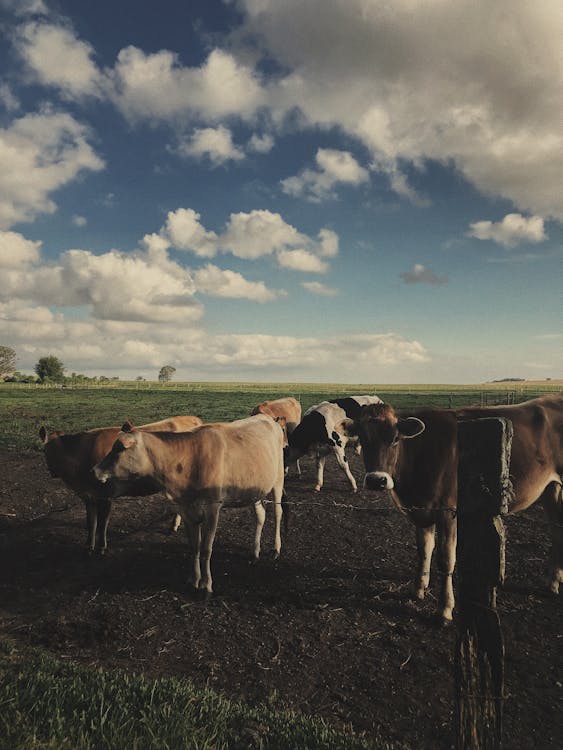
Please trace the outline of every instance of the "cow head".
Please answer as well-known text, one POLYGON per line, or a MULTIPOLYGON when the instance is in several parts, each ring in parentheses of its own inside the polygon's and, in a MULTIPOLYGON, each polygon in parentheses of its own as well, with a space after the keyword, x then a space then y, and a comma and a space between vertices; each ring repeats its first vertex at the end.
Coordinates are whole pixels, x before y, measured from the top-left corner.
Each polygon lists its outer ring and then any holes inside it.
POLYGON ((395 484, 393 478, 401 446, 402 440, 415 438, 423 432, 425 428, 424 423, 416 417, 398 418, 390 404, 381 403, 364 406, 350 431, 353 429, 358 436, 360 441, 366 474, 364 484, 370 490, 392 490, 395 484))
POLYGON ((127 421, 123 426, 114 443, 110 452, 93 469, 94 474, 101 483, 105 483, 110 480, 129 481, 149 475, 152 467, 148 454, 143 441, 143 433, 132 426, 131 422, 127 421))
POLYGON ((57 431, 49 432, 45 426, 42 426, 39 431, 39 436, 44 445, 44 452, 47 465, 51 477, 58 478, 64 475, 66 455, 65 447, 61 444, 61 438, 65 433, 57 431))

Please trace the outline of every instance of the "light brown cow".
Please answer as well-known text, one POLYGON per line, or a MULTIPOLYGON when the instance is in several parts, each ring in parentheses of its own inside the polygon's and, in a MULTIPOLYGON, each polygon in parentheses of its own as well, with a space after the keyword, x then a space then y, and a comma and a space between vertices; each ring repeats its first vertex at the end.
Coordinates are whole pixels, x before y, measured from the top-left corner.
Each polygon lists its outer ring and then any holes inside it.
MULTIPOLYGON (((261 414, 265 414, 273 418, 280 423, 285 432, 287 440, 301 421, 302 408, 300 403, 294 397, 284 397, 279 399, 263 402, 252 409, 251 415, 261 414)), ((298 459, 296 465, 298 475, 301 476, 301 469, 298 459)))
MULTIPOLYGON (((82 499, 86 507, 87 525, 88 533, 86 546, 90 555, 96 548, 102 556, 107 550, 107 531, 113 498, 125 495, 132 496, 145 496, 160 491, 156 483, 145 480, 137 480, 124 483, 101 484, 92 473, 93 466, 109 453, 121 429, 120 427, 106 427, 70 434, 58 431, 49 432, 43 426, 38 433, 44 443, 44 454, 51 476, 59 478, 82 499)), ((194 416, 178 416, 140 426, 143 431, 162 431, 177 432, 190 431, 203 424, 202 420, 194 416)))
POLYGON ((141 432, 125 424, 110 453, 93 470, 100 482, 127 481, 133 476, 157 482, 177 506, 186 524, 192 555, 192 573, 191 582, 196 590, 208 596, 213 591, 210 561, 221 505, 254 505, 258 522, 255 535, 254 556, 259 557, 261 533, 265 518, 264 499, 272 492, 276 517, 275 548, 277 556, 281 550, 281 526, 284 473, 283 456, 283 431, 270 417, 261 414, 238 421, 205 425, 192 433, 178 434, 141 432))

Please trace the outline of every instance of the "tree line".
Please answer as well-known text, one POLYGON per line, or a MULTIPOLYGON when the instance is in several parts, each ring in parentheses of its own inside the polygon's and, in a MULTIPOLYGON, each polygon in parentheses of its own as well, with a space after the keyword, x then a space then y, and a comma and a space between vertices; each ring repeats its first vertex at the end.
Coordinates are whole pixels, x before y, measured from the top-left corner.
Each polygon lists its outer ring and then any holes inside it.
MULTIPOLYGON (((64 373, 67 369, 62 361, 57 357, 50 354, 39 358, 34 367, 34 374, 26 374, 19 372, 16 368, 17 357, 16 352, 12 347, 0 345, 0 381, 9 382, 32 383, 69 383, 78 385, 82 383, 107 383, 119 380, 118 376, 109 377, 105 376, 89 376, 79 373, 73 372, 69 375, 64 373)), ((164 365, 159 369, 158 378, 159 382, 164 383, 169 382, 177 369, 170 365, 164 365)), ((142 376, 137 376, 136 381, 142 381, 146 379, 142 376)))

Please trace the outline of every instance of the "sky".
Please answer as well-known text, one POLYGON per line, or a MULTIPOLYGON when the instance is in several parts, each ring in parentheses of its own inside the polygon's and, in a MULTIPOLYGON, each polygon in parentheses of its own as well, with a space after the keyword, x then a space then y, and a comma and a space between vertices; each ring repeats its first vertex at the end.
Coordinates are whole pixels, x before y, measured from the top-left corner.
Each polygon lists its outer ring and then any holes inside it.
POLYGON ((16 349, 18 370, 30 373, 41 355, 59 356, 69 373, 155 379, 163 364, 176 367, 176 380, 377 383, 475 383, 508 377, 563 378, 563 54, 563 4, 558 0, 339 0, 96 0, 0 0, 0 343, 16 349))

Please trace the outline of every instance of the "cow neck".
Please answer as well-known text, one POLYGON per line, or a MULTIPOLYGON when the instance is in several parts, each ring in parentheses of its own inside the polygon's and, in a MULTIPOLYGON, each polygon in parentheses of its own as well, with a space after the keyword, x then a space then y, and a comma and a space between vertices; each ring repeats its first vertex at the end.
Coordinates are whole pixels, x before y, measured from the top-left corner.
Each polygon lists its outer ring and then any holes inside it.
MULTIPOLYGON (((180 462, 184 470, 191 465, 193 452, 192 447, 193 437, 192 433, 180 433, 156 432, 154 433, 145 433, 143 440, 147 454, 153 468, 153 475, 158 483, 165 489, 170 489, 178 483, 171 480, 177 477, 176 467, 180 462)), ((190 472, 186 471, 184 476, 189 476, 190 472)))

